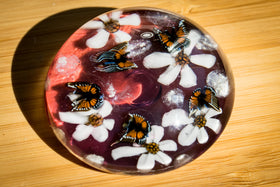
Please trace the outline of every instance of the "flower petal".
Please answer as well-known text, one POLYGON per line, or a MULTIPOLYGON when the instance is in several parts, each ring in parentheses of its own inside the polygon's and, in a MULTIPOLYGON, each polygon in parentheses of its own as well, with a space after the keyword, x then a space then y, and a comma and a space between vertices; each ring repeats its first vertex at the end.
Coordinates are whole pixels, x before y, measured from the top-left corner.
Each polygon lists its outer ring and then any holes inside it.
POLYGON ((162 126, 165 127, 169 126, 173 126, 173 125, 177 127, 178 126, 192 123, 193 122, 193 118, 189 118, 187 112, 185 110, 181 109, 174 109, 164 114, 162 120, 162 126))
POLYGON ((86 156, 85 159, 86 159, 92 163, 100 165, 103 164, 104 160, 104 157, 98 155, 92 154, 90 154, 86 156))
POLYGON ((78 141, 82 141, 88 138, 92 132, 94 128, 94 127, 81 124, 77 126, 75 131, 72 135, 73 138, 78 141))
POLYGON ((158 81, 159 82, 165 85, 169 85, 173 82, 174 82, 178 75, 179 75, 181 68, 181 66, 179 65, 170 65, 165 72, 164 72, 159 76, 158 81))
POLYGON ((104 26, 103 22, 99 21, 89 21, 83 25, 82 28, 85 29, 99 29, 104 28, 104 26))
POLYGON ((103 14, 97 17, 102 20, 104 22, 108 22, 110 20, 108 16, 106 15, 108 14, 103 14))
POLYGON ((201 109, 196 112, 195 116, 204 115, 206 115, 210 108, 209 108, 205 106, 204 105, 201 109))
POLYGON ((155 155, 149 153, 147 154, 142 154, 139 158, 137 164, 137 169, 144 170, 150 170, 154 167, 155 163, 155 155))
POLYGON ((158 152, 157 153, 154 158, 156 161, 166 166, 170 164, 172 161, 172 159, 166 154, 160 151, 158 152))
POLYGON ((160 142, 159 143, 159 149, 163 151, 177 151, 177 144, 172 140, 165 140, 160 142))
POLYGON ((115 20, 119 20, 120 17, 122 13, 122 11, 115 11, 111 13, 111 19, 115 20))
POLYGON ((190 40, 190 44, 186 47, 185 46, 184 52, 188 55, 190 55, 193 49, 201 37, 201 35, 199 31, 197 30, 191 30, 188 35, 188 39, 190 40))
POLYGON ((108 129, 108 130, 112 130, 114 126, 115 120, 113 119, 104 119, 103 122, 104 127, 108 129))
POLYGON ((203 144, 207 142, 209 138, 209 137, 204 127, 202 127, 201 129, 200 127, 197 137, 197 139, 200 144, 203 144))
POLYGON ((79 98, 81 95, 79 94, 75 94, 71 93, 67 95, 72 102, 79 98))
POLYGON ((116 160, 120 158, 126 157, 130 157, 134 156, 147 152, 146 148, 144 147, 136 147, 126 146, 122 146, 124 147, 119 147, 115 149, 112 150, 111 155, 114 160, 116 160))
POLYGON ((210 118, 209 119, 208 118, 205 126, 209 127, 211 129, 217 134, 220 132, 222 126, 220 121, 218 119, 210 118))
POLYGON ((151 125, 151 131, 148 135, 146 142, 149 143, 156 142, 154 143, 159 143, 159 142, 162 138, 164 134, 164 130, 163 127, 157 125, 153 125, 152 127, 151 125))
POLYGON ((218 111, 215 110, 211 108, 209 108, 207 113, 205 115, 206 120, 207 120, 212 117, 218 115, 222 113, 222 110, 218 111))
POLYGON ((208 112, 209 108, 206 106, 202 106, 204 107, 200 107, 202 108, 198 110, 195 110, 195 114, 194 112, 195 117, 202 115, 206 116, 204 115, 208 112))
POLYGON ((190 134, 192 131, 194 127, 193 125, 189 124, 185 126, 181 131, 182 132, 183 130, 185 134, 190 134))
POLYGON ((102 125, 101 125, 97 127, 94 127, 91 134, 94 138, 96 140, 99 142, 104 142, 108 137, 108 130, 102 125))
POLYGON ((178 139, 178 143, 183 146, 188 146, 194 143, 197 137, 199 129, 197 126, 189 125, 187 125, 187 126, 183 128, 181 132, 179 134, 178 139))
POLYGON ((91 109, 87 111, 80 111, 74 112, 77 114, 81 116, 83 116, 87 118, 88 118, 88 116, 92 115, 90 114, 94 114, 98 113, 98 110, 94 109, 91 109))
POLYGON ((182 68, 181 73, 181 78, 179 84, 180 85, 185 88, 187 88, 197 85, 197 77, 196 75, 191 68, 187 65, 186 65, 182 68))
POLYGON ((127 33, 123 31, 119 30, 117 32, 113 33, 115 37, 115 41, 118 43, 121 43, 126 41, 130 41, 131 40, 131 36, 127 33))
POLYGON ((110 35, 111 34, 103 29, 99 29, 97 34, 90 38, 86 41, 86 45, 91 48, 101 48, 105 46, 108 41, 110 35))
POLYGON ((200 54, 198 55, 192 55, 189 57, 191 62, 197 65, 202 66, 206 68, 210 68, 214 65, 216 61, 216 57, 212 55, 208 54, 200 54))
POLYGON ((147 68, 159 68, 164 67, 171 64, 175 64, 175 59, 168 53, 159 52, 155 52, 145 57, 143 61, 143 65, 147 68))
POLYGON ((119 24, 122 25, 131 25, 136 26, 140 25, 141 21, 140 17, 138 17, 140 16, 136 14, 133 14, 129 15, 120 19, 119 20, 119 24))
POLYGON ((73 112, 59 112, 59 117, 61 121, 73 124, 84 124, 88 122, 88 117, 80 115, 79 113, 73 112))
POLYGON ((113 108, 109 101, 105 100, 104 101, 104 102, 102 106, 100 106, 102 107, 98 109, 98 113, 104 118, 111 114, 113 108))

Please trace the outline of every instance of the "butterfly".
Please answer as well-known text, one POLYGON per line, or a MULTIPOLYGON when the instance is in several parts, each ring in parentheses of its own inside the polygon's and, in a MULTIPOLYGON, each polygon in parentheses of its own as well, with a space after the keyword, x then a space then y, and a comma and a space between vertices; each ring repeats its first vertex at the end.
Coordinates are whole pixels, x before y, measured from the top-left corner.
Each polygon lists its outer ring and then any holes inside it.
POLYGON ((165 47, 168 51, 170 53, 172 53, 180 51, 185 47, 186 47, 190 44, 190 40, 187 38, 188 34, 184 24, 184 20, 181 20, 179 23, 177 31, 174 27, 173 27, 171 32, 168 32, 167 30, 163 32, 156 28, 154 28, 154 32, 156 33, 159 38, 161 42, 165 47))
POLYGON ((101 90, 99 86, 95 84, 91 84, 86 82, 70 82, 72 83, 67 83, 67 86, 75 89, 73 93, 77 95, 77 98, 72 101, 72 111, 86 111, 92 109, 90 108, 96 109, 100 108, 102 105, 104 100, 103 98, 103 94, 101 94, 101 90))
POLYGON ((210 107, 211 107, 217 111, 218 111, 222 110, 220 109, 217 97, 215 95, 215 91, 213 88, 205 86, 203 89, 199 88, 195 89, 189 101, 189 108, 190 116, 195 113, 197 109, 201 109, 203 106, 210 107))
POLYGON ((137 68, 138 66, 127 58, 127 56, 129 52, 126 52, 127 48, 127 42, 122 42, 124 43, 119 44, 108 51, 103 52, 97 59, 96 61, 98 64, 98 66, 96 68, 97 71, 106 72, 114 72, 132 69, 133 68, 137 68))
POLYGON ((120 139, 120 140, 112 144, 113 145, 117 143, 122 142, 136 143, 141 145, 145 143, 148 134, 151 130, 151 126, 149 122, 142 116, 137 114, 129 114, 127 123, 124 123, 123 126, 124 130, 125 128, 125 132, 124 134, 120 139))

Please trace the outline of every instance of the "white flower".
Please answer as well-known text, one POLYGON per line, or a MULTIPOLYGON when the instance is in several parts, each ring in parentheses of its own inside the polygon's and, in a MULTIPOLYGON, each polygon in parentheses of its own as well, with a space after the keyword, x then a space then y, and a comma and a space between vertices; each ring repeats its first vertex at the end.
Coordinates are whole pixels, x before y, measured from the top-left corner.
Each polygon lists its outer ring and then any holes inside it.
POLYGON ((110 17, 109 17, 105 14, 102 15, 98 17, 101 21, 92 20, 83 25, 82 28, 87 29, 98 29, 97 34, 90 38, 86 41, 86 45, 91 48, 101 48, 105 46, 111 34, 113 35, 116 42, 119 43, 131 40, 131 36, 129 34, 125 32, 120 30, 120 27, 124 25, 129 25, 136 26, 140 25, 141 21, 139 15, 135 14, 133 14, 120 18, 122 11, 114 11, 116 12, 112 12, 110 17))
POLYGON ((112 151, 112 158, 115 160, 119 159, 119 158, 136 156, 141 154, 141 155, 138 160, 137 165, 137 169, 142 170, 149 170, 153 169, 155 165, 155 161, 156 161, 166 166, 170 164, 173 160, 166 154, 162 151, 176 151, 177 149, 177 144, 172 140, 166 140, 160 141, 164 135, 164 131, 163 127, 155 125, 151 127, 151 131, 148 135, 145 146, 139 147, 127 146, 119 147, 113 150, 112 151))
POLYGON ((193 144, 197 139, 200 144, 204 144, 208 141, 209 137, 205 128, 206 127, 210 128, 212 130, 217 134, 220 132, 222 126, 219 120, 212 117, 222 113, 223 112, 218 112, 211 108, 207 108, 205 107, 198 111, 197 111, 193 117, 189 117, 187 112, 182 109, 175 109, 168 112, 164 114, 162 121, 162 125, 163 127, 172 126, 186 125, 181 131, 179 134, 178 139, 179 144, 183 146, 188 146, 192 144, 193 144))
POLYGON ((165 85, 169 85, 175 81, 180 73, 181 78, 179 83, 181 86, 186 88, 194 86, 197 84, 197 78, 195 74, 188 64, 191 62, 192 63, 206 68, 210 68, 214 65, 216 61, 216 57, 210 54, 206 54, 190 55, 194 47, 202 35, 196 30, 192 30, 189 32, 188 39, 190 40, 190 44, 177 54, 173 54, 161 52, 155 52, 145 57, 143 63, 146 68, 161 68, 167 66, 169 67, 163 73, 159 77, 157 81, 165 85))
POLYGON ((104 157, 94 154, 90 154, 86 156, 85 159, 92 163, 100 165, 102 165, 104 161, 104 157))
MULTIPOLYGON (((99 142, 104 142, 108 137, 108 130, 112 130, 115 122, 114 119, 103 119, 106 117, 110 114, 112 110, 112 106, 109 102, 105 100, 103 106, 98 109, 92 109, 88 111, 74 112, 59 112, 59 114, 60 120, 68 123, 75 124, 79 124, 76 128, 76 129, 72 136, 75 140, 80 141, 82 141, 86 139, 91 135, 93 138, 99 142)), ((70 98, 71 100, 75 97, 71 96, 70 98)))
POLYGON ((211 87, 215 90, 217 98, 218 97, 226 97, 229 93, 230 90, 228 78, 223 74, 218 72, 219 71, 213 71, 208 74, 206 82, 207 82, 207 85, 211 87))

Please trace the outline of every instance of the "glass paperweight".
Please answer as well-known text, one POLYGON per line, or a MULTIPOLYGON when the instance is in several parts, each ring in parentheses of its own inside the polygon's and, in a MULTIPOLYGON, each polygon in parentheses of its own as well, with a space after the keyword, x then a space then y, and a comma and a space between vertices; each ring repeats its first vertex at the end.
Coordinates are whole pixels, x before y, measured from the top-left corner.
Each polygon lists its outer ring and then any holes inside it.
POLYGON ((234 94, 234 87, 232 75, 219 47, 211 37, 201 28, 186 18, 163 10, 144 8, 129 8, 115 10, 101 15, 87 22, 72 35, 64 44, 55 57, 47 75, 45 95, 47 110, 50 122, 56 136, 71 153, 92 167, 111 173, 140 174, 151 174, 165 172, 182 166, 195 159, 209 148, 221 134, 227 123, 233 106, 234 94))

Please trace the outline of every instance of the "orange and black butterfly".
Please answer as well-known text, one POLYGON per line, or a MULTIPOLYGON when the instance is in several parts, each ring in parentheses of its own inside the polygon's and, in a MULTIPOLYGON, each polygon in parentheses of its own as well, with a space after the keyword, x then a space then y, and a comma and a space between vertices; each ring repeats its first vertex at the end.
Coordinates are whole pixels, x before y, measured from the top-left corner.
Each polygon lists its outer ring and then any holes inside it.
POLYGON ((67 83, 67 86, 75 89, 73 93, 77 95, 78 97, 72 101, 72 111, 86 111, 92 109, 90 108, 96 109, 100 108, 102 106, 103 102, 103 94, 101 94, 101 90, 99 86, 95 84, 90 84, 86 82, 75 82, 73 83, 67 83))
POLYGON ((115 144, 119 142, 125 142, 141 144, 141 145, 145 143, 148 133, 151 131, 151 127, 149 122, 142 116, 137 114, 129 114, 128 117, 129 117, 127 123, 124 123, 123 126, 124 130, 125 128, 125 132, 124 135, 120 138, 121 139, 113 144, 115 144))
POLYGON ((213 88, 209 87, 204 87, 203 89, 199 88, 193 91, 193 93, 189 101, 189 111, 191 116, 197 109, 201 109, 203 106, 210 107, 211 107, 217 111, 220 111, 220 109, 217 97, 215 95, 215 91, 213 88))
POLYGON ((96 61, 98 64, 98 66, 96 68, 97 71, 106 72, 114 72, 126 70, 135 68, 139 67, 136 64, 129 60, 127 56, 129 52, 126 52, 127 48, 127 42, 122 42, 124 43, 119 44, 108 51, 103 52, 97 59, 96 61))
POLYGON ((161 42, 165 47, 168 51, 168 52, 173 53, 177 51, 181 51, 184 47, 186 47, 190 44, 190 40, 187 38, 188 34, 184 24, 184 20, 181 20, 179 23, 177 31, 174 27, 173 27, 171 32, 168 32, 167 30, 163 32, 159 30, 156 28, 154 28, 155 33, 157 34, 161 42))

